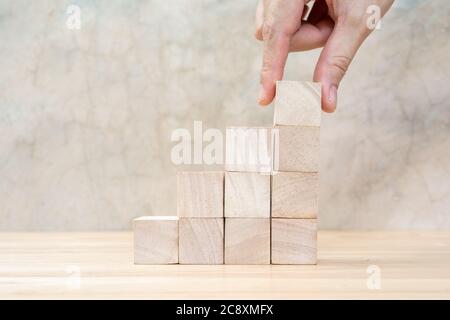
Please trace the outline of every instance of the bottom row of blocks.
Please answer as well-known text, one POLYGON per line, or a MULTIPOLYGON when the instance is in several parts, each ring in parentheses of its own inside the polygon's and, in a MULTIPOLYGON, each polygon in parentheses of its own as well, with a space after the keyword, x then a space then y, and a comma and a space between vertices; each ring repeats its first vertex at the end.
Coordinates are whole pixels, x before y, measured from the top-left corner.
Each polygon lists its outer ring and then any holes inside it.
POLYGON ((175 263, 188 264, 317 264, 317 219, 251 218, 190 218, 164 217, 142 217, 134 220, 134 258, 136 264, 171 264, 175 263))

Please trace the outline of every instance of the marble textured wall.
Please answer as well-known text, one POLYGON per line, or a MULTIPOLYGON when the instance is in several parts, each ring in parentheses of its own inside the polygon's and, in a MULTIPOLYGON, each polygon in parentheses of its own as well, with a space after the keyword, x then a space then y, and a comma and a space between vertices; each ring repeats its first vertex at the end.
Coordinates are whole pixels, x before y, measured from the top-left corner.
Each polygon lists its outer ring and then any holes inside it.
MULTIPOLYGON (((94 230, 127 229, 133 217, 148 214, 162 215, 175 213, 175 172, 179 169, 170 162, 170 134, 176 127, 192 128, 193 120, 202 120, 205 127, 223 128, 228 125, 271 125, 272 110, 259 108, 256 103, 262 46, 253 39, 254 1, 185 0, 135 1, 0 1, 0 183, 0 230, 94 230), (66 9, 71 2, 81 7, 81 30, 71 30, 66 27, 66 9)), ((450 228, 450 2, 443 0, 423 1, 397 0, 396 6, 383 21, 382 28, 372 35, 359 52, 341 88, 338 113, 324 116, 322 136, 321 228, 414 229, 450 228)), ((286 78, 310 80, 318 51, 291 55, 287 67, 286 78)))

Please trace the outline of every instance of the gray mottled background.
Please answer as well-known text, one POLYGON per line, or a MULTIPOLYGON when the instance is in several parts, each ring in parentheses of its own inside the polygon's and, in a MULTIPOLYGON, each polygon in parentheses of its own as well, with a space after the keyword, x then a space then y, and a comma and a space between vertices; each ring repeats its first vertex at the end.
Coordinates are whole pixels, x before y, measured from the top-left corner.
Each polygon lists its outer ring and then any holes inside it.
MULTIPOLYGON (((253 37, 255 1, 228 0, 90 1, 0 1, 0 230, 94 230, 127 229, 133 216, 175 214, 175 173, 179 169, 170 162, 171 131, 182 126, 191 130, 194 120, 202 120, 205 127, 223 128, 228 125, 271 126, 272 108, 262 109, 256 103, 262 46, 253 37), (68 5, 73 3, 81 7, 81 30, 71 30, 66 27, 68 5)), ((359 52, 341 88, 338 113, 324 116, 322 135, 321 227, 345 229, 450 229, 450 2, 446 0, 420 1, 397 0, 396 5, 383 21, 381 30, 374 32, 359 52)), ((285 78, 293 80, 310 80, 319 51, 290 55, 285 78)))

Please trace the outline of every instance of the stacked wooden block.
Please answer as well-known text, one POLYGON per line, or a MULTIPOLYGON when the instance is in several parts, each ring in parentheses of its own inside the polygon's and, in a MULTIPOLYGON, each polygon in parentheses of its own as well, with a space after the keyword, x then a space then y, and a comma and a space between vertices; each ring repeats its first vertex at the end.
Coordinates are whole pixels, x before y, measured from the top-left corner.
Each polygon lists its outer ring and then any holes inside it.
POLYGON ((271 158, 271 128, 249 127, 229 127, 226 133, 226 153, 227 159, 225 177, 225 206, 224 210, 225 224, 225 264, 270 264, 271 251, 270 246, 270 220, 271 158))
POLYGON ((223 264, 224 258, 224 221, 223 214, 224 192, 224 176, 223 172, 180 172, 177 178, 177 210, 179 219, 179 264, 223 264))
POLYGON ((321 109, 321 86, 317 83, 283 81, 277 83, 277 94, 275 100, 274 123, 274 169, 272 177, 272 264, 315 264, 317 260, 317 228, 319 177, 320 129, 321 109))
POLYGON ((180 172, 177 178, 177 217, 142 217, 134 220, 134 255, 136 264, 279 264, 315 264, 317 260, 317 233, 320 121, 321 110, 320 85, 315 83, 282 81, 277 83, 273 128, 228 128, 226 146, 226 172, 180 172))

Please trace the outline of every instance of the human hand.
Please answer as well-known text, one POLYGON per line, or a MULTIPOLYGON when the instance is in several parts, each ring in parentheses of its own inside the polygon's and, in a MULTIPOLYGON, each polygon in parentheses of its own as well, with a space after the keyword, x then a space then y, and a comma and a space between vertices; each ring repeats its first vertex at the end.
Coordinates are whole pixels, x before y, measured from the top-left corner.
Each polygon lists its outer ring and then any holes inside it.
POLYGON ((374 28, 369 28, 368 20, 372 18, 371 13, 367 12, 369 7, 375 5, 380 9, 380 17, 384 16, 395 0, 316 0, 306 23, 302 19, 305 9, 305 5, 311 0, 259 0, 256 16, 256 30, 255 37, 264 42, 263 64, 261 72, 261 86, 259 100, 260 105, 267 105, 272 101, 275 95, 275 82, 282 79, 288 52, 303 51, 324 47, 317 63, 314 74, 314 81, 322 82, 322 109, 327 112, 334 112, 337 104, 337 91, 340 83, 358 49, 374 28))

